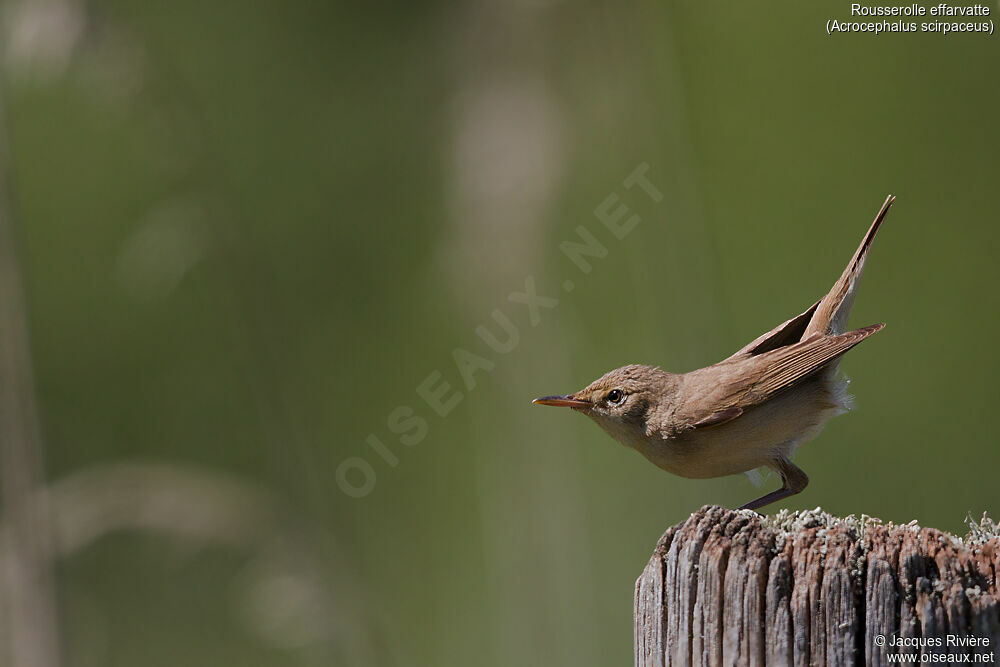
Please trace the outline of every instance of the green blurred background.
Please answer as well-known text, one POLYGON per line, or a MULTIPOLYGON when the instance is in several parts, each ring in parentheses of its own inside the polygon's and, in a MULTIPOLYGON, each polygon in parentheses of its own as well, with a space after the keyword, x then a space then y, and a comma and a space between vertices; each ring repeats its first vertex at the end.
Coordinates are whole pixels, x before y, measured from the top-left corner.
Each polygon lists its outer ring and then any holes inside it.
POLYGON ((586 3, 528 0, 488 3, 260 3, 9 0, 3 5, 5 172, 22 273, 55 546, 53 592, 67 665, 614 665, 630 661, 632 587, 661 532, 704 504, 738 505, 763 492, 739 477, 694 482, 670 476, 615 443, 582 416, 530 406, 533 396, 573 391, 613 367, 640 361, 681 372, 712 363, 812 303, 837 277, 888 192, 899 197, 871 257, 851 324, 889 323, 887 329, 845 358, 859 409, 834 421, 796 456, 813 481, 805 492, 775 506, 861 513, 964 533, 965 514, 997 513, 1000 452, 995 433, 998 312, 995 212, 999 167, 997 43, 981 35, 825 35, 825 20, 846 17, 850 3, 586 3), (559 250, 582 225, 609 250, 586 276, 559 250), (518 342, 506 355, 492 352, 474 332, 498 309, 518 328, 518 342), (614 238, 593 213, 612 194, 642 220, 622 241, 614 238), (442 418, 418 396, 417 386, 434 372, 465 397, 442 418), (531 324, 526 306, 508 299, 528 279, 560 302, 531 324), (426 436, 407 446, 387 423, 397 405, 426 420, 426 436), (337 467, 354 456, 370 465, 375 487, 358 499, 340 488, 366 481, 357 468, 338 484, 337 467), (486 359, 467 391, 452 358, 457 347, 486 359), (622 180, 643 162, 663 199, 657 203, 622 180))

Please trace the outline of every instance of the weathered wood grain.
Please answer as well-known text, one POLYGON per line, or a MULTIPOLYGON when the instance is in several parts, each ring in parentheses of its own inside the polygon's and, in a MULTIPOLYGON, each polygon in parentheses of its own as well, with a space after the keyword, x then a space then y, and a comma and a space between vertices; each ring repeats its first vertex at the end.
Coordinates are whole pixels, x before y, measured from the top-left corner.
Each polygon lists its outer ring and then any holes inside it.
POLYGON ((750 512, 707 506, 664 534, 635 586, 635 665, 654 667, 686 665, 888 665, 890 654, 970 656, 972 662, 993 664, 1000 649, 1000 541, 994 524, 985 519, 964 539, 920 526, 885 524, 869 517, 840 519, 817 510, 763 517, 750 512))

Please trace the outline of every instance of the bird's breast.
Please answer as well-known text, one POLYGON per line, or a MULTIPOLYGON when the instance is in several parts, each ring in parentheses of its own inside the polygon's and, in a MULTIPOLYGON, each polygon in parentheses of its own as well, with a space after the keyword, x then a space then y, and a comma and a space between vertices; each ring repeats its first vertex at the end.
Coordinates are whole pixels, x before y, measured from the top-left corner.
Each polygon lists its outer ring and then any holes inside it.
POLYGON ((830 377, 821 377, 796 387, 763 404, 749 408, 739 417, 722 425, 683 430, 664 435, 664 431, 651 427, 643 437, 621 442, 636 449, 657 466, 679 476, 691 478, 709 478, 741 473, 772 463, 778 455, 789 456, 797 446, 815 437, 828 419, 847 410, 846 394, 839 382, 830 377))

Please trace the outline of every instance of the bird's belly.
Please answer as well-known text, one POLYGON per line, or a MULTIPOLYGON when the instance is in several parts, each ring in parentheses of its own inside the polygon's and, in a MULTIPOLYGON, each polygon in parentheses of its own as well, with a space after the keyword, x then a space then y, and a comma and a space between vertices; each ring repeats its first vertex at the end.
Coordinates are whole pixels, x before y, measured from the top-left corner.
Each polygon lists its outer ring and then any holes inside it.
POLYGON ((818 435, 826 421, 848 409, 846 394, 838 381, 829 378, 819 378, 747 411, 733 421, 717 426, 689 430, 671 438, 651 437, 635 443, 635 448, 657 466, 679 476, 694 478, 709 478, 741 473, 762 466, 772 464, 778 456, 790 456, 796 447, 818 435))

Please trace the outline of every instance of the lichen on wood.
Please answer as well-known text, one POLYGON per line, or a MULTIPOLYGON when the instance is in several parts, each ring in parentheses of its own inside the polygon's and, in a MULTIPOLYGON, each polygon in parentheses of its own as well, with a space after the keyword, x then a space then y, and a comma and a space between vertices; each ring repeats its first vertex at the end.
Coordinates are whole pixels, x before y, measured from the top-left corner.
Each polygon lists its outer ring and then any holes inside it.
POLYGON ((889 653, 924 654, 937 663, 940 655, 970 656, 972 662, 995 659, 1000 641, 1000 593, 996 577, 1000 567, 1000 542, 997 525, 985 517, 979 522, 969 521, 970 533, 964 539, 914 523, 895 525, 868 516, 839 518, 822 511, 781 512, 772 517, 708 506, 665 531, 635 588, 635 665, 887 665, 889 653))

